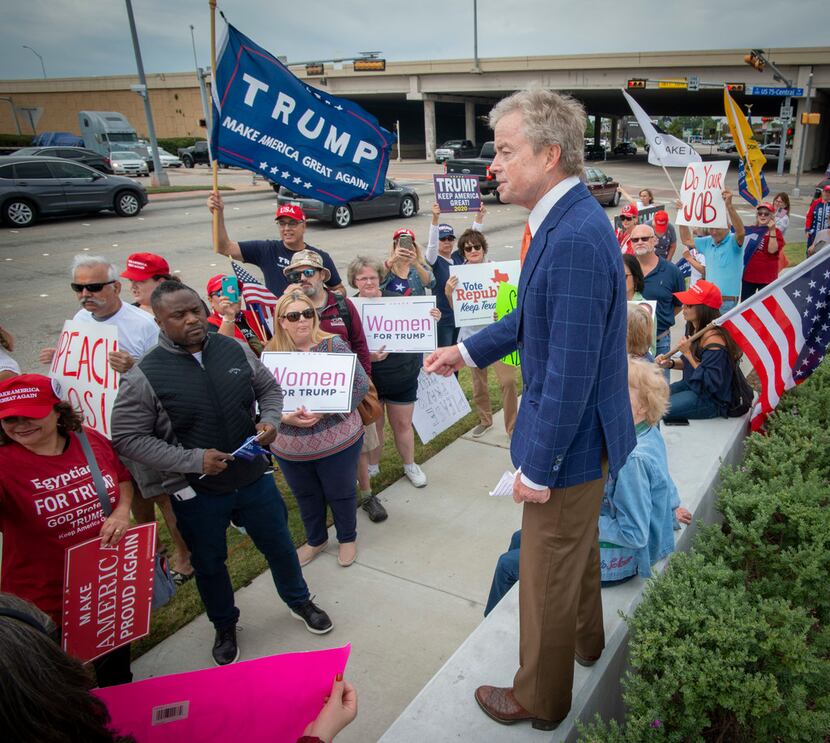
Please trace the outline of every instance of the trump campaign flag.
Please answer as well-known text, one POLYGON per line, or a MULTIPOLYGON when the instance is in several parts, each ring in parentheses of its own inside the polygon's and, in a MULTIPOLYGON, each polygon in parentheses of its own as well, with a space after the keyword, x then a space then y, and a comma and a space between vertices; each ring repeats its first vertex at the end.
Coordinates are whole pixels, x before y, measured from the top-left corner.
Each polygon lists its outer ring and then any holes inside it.
POLYGON ((752 411, 751 424, 752 430, 758 430, 778 403, 783 392, 806 380, 824 359, 830 339, 830 250, 821 250, 742 303, 715 320, 712 324, 724 327, 748 357, 759 377, 761 384, 761 394, 752 411))
POLYGON ((691 145, 673 136, 658 130, 642 108, 624 89, 622 92, 635 116, 649 146, 648 162, 653 165, 669 167, 685 167, 694 162, 701 162, 701 157, 691 145))
POLYGON ((735 146, 741 159, 739 163, 739 194, 754 207, 769 193, 769 189, 765 181, 762 170, 767 160, 755 140, 750 124, 725 86, 724 91, 724 101, 725 113, 735 146))
POLYGON ((212 151, 219 162, 252 170, 298 194, 333 204, 374 196, 383 192, 390 151, 396 136, 382 128, 375 118, 354 103, 312 88, 297 78, 276 58, 228 24, 219 46, 213 87, 214 123, 212 130, 212 151))

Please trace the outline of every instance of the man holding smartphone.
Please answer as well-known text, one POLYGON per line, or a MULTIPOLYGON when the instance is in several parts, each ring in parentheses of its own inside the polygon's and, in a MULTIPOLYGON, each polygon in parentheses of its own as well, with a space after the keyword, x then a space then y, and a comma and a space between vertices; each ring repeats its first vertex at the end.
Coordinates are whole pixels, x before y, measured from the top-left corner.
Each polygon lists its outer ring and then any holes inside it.
POLYGON ((289 283, 283 273, 296 253, 306 250, 314 251, 320 255, 323 263, 329 274, 326 284, 328 288, 345 296, 345 289, 330 254, 305 244, 306 217, 300 205, 282 204, 278 207, 275 219, 277 223, 281 240, 253 240, 238 242, 229 238, 224 219, 224 204, 219 192, 213 192, 208 198, 207 205, 211 212, 218 212, 219 231, 218 252, 235 260, 257 265, 263 273, 265 284, 270 291, 279 297, 284 293, 289 283))

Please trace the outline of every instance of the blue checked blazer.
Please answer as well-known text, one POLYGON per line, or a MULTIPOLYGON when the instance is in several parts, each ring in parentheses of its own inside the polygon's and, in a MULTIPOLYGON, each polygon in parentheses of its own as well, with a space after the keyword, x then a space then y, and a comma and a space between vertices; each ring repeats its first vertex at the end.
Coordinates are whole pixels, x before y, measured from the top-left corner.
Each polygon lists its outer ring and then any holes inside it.
POLYGON ((627 313, 624 272, 618 244, 604 211, 581 182, 565 193, 549 212, 532 240, 520 276, 516 310, 463 343, 476 365, 483 368, 518 348, 525 388, 512 437, 511 459, 531 481, 559 489, 602 478, 602 456, 607 452, 610 473, 615 476, 636 444, 628 392, 626 343, 627 313))

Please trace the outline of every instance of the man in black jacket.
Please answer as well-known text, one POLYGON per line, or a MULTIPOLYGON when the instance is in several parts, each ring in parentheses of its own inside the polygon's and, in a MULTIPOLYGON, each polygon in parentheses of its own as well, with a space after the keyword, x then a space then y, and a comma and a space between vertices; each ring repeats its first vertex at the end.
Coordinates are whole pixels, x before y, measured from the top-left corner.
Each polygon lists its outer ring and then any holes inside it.
POLYGON ((243 525, 270 565, 277 591, 293 613, 312 633, 323 634, 333 629, 328 615, 313 603, 301 571, 287 523, 287 511, 274 482, 268 457, 232 455, 249 437, 259 434, 258 445, 267 446, 274 440, 282 409, 282 394, 275 380, 249 350, 234 339, 208 333, 204 305, 195 291, 177 282, 162 282, 152 294, 152 305, 160 330, 159 345, 122 377, 112 417, 113 443, 120 454, 163 471, 181 532, 190 549, 199 592, 216 632, 213 654, 217 666, 234 662, 240 656, 236 639, 236 625, 239 615, 225 561, 227 556, 226 531, 232 517, 243 525), (255 423, 254 404, 259 403, 260 423, 255 423))

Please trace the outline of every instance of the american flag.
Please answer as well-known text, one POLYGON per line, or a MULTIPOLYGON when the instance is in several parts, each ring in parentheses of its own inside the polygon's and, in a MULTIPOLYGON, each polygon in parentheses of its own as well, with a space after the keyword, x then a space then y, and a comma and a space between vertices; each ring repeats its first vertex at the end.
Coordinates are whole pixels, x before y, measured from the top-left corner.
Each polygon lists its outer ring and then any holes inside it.
POLYGON ((255 304, 261 304, 272 309, 277 305, 278 298, 271 292, 249 272, 232 260, 232 266, 235 274, 240 284, 240 288, 242 296, 248 305, 255 304))
POLYGON ((824 359, 830 339, 830 251, 824 248, 736 307, 713 322, 728 331, 747 356, 758 375, 761 383, 761 393, 752 411, 751 424, 752 430, 759 430, 769 413, 774 410, 784 392, 805 381, 824 359))

